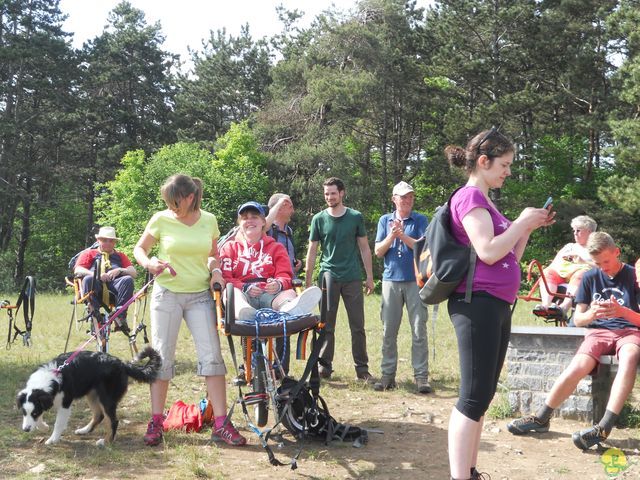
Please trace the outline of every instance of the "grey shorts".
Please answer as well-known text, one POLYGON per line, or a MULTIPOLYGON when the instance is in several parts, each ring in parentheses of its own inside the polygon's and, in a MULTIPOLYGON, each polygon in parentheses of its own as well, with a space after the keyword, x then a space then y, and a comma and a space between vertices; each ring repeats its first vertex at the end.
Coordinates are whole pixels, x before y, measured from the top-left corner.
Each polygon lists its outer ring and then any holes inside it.
POLYGON ((175 293, 157 284, 154 284, 151 302, 151 327, 152 345, 160 354, 162 358, 162 367, 158 375, 159 380, 169 380, 175 376, 175 353, 178 336, 183 318, 190 331, 194 341, 198 361, 196 373, 201 376, 214 376, 227 374, 220 347, 220 343, 213 312, 214 304, 209 291, 194 293, 175 293))

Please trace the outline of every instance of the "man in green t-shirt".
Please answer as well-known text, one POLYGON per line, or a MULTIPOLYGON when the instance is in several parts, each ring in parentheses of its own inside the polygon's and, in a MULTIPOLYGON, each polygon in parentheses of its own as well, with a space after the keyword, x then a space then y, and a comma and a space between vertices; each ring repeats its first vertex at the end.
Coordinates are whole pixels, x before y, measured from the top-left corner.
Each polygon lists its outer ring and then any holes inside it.
POLYGON ((335 344, 335 328, 338 305, 341 295, 347 312, 352 341, 352 351, 357 379, 369 383, 373 383, 373 379, 368 369, 368 357, 366 347, 366 340, 361 267, 357 256, 359 251, 366 274, 365 286, 368 296, 373 290, 372 259, 362 214, 355 210, 344 206, 343 201, 345 193, 344 183, 339 178, 331 177, 324 182, 324 198, 328 208, 315 215, 311 222, 308 253, 306 260, 306 287, 311 286, 316 257, 319 243, 322 249, 319 280, 326 271, 332 277, 327 294, 328 304, 326 315, 325 340, 320 351, 320 375, 324 378, 330 378, 335 344))

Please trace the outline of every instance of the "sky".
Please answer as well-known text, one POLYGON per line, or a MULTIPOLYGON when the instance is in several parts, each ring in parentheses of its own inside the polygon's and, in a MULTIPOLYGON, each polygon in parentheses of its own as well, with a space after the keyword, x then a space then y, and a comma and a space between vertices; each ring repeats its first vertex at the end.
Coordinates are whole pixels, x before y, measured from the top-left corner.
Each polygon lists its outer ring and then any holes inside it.
MULTIPOLYGON (((354 6, 353 0, 305 0, 129 0, 133 6, 145 12, 148 25, 160 21, 162 30, 166 37, 164 47, 171 52, 180 54, 184 61, 187 56, 187 47, 197 50, 201 50, 202 40, 209 37, 209 32, 225 27, 228 33, 237 35, 242 25, 249 22, 251 37, 256 38, 273 35, 280 32, 282 26, 277 17, 276 7, 281 4, 290 9, 296 9, 306 12, 303 21, 307 24, 319 13, 336 3, 342 8, 354 6)), ((61 0, 60 5, 62 12, 69 15, 63 26, 66 31, 74 33, 73 46, 79 48, 87 40, 99 35, 107 22, 107 16, 119 0, 61 0)))
MULTIPOLYGON (((202 50, 202 40, 209 37, 209 32, 225 27, 229 34, 237 35, 242 25, 249 22, 251 35, 255 39, 280 33, 282 26, 277 17, 276 6, 281 5, 290 10, 296 9, 306 12, 301 25, 308 25, 315 16, 335 4, 342 10, 347 10, 355 4, 355 0, 129 0, 132 5, 144 12, 148 24, 153 24, 159 20, 165 37, 164 48, 170 52, 180 54, 182 61, 188 60, 188 46, 193 50, 202 50)), ((64 30, 74 34, 72 45, 79 49, 84 42, 100 35, 107 22, 107 15, 119 2, 115 0, 60 0, 60 10, 69 16, 63 26, 64 30)), ((419 0, 418 5, 426 6, 429 0, 419 0)))

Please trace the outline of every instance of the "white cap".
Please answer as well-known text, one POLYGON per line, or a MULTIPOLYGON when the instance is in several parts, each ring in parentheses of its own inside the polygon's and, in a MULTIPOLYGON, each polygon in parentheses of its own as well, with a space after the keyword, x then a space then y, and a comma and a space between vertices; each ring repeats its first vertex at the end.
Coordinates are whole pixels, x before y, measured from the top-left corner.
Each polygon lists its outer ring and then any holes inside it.
POLYGON ((96 239, 100 239, 101 238, 106 239, 110 239, 121 240, 116 236, 116 232, 114 227, 106 226, 100 228, 98 233, 95 235, 96 239))
POLYGON ((414 191, 413 189, 407 182, 401 181, 394 186, 392 193, 394 195, 403 196, 414 191))

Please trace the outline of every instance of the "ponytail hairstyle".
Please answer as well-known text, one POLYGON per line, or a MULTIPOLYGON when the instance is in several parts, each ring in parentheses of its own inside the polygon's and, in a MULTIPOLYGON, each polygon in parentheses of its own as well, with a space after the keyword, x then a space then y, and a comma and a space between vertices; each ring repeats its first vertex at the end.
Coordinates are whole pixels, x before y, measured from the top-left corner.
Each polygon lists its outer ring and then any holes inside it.
POLYGON ((478 159, 482 154, 488 157, 491 165, 495 158, 506 154, 515 152, 515 148, 512 142, 499 131, 499 127, 493 127, 489 130, 484 130, 469 140, 465 148, 453 145, 448 145, 445 149, 445 155, 450 165, 464 169, 469 174, 475 171, 478 159))
POLYGON ((196 211, 200 209, 203 192, 203 183, 199 178, 181 174, 175 174, 167 179, 160 189, 161 195, 167 206, 177 208, 180 200, 187 197, 191 194, 195 194, 189 209, 191 211, 196 211))

